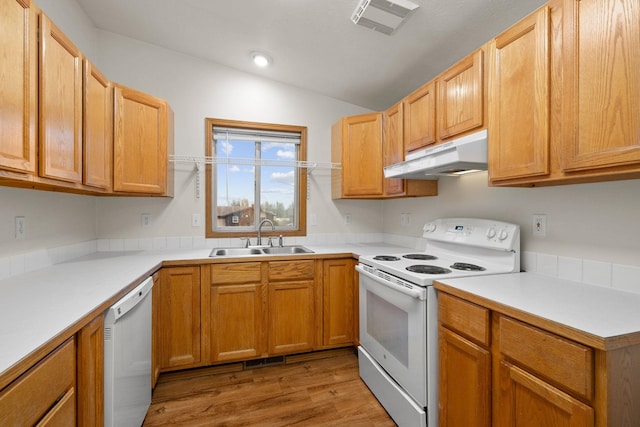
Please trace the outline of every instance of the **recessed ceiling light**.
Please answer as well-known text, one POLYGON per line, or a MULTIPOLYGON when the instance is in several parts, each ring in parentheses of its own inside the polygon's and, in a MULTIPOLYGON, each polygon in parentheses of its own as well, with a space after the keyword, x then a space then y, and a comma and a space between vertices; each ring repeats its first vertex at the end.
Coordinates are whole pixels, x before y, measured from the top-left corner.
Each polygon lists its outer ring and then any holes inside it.
POLYGON ((272 62, 271 58, 267 55, 261 52, 253 52, 252 55, 253 60, 254 64, 258 66, 259 67, 265 67, 269 66, 272 62))

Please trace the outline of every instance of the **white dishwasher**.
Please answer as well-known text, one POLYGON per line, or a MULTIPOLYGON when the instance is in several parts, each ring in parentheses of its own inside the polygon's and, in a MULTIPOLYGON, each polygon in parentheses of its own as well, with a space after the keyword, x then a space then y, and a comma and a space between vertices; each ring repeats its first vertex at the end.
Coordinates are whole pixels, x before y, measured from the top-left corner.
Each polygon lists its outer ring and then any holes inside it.
POLYGON ((149 277, 105 312, 104 333, 104 426, 109 427, 141 427, 151 402, 151 385, 152 295, 153 279, 149 277))

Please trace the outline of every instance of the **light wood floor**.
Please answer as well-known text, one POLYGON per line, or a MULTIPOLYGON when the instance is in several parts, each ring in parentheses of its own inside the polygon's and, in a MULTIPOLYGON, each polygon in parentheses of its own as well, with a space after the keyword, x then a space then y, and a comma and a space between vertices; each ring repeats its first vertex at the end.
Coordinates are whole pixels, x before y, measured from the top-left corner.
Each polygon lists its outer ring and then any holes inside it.
POLYGON ((288 357, 286 365, 272 366, 241 370, 241 365, 207 368, 161 375, 153 394, 152 402, 144 423, 148 427, 169 425, 192 426, 347 426, 374 426, 378 427, 395 426, 395 424, 359 377, 357 357, 352 349, 322 353, 325 358, 308 360, 306 356, 296 358, 288 357))

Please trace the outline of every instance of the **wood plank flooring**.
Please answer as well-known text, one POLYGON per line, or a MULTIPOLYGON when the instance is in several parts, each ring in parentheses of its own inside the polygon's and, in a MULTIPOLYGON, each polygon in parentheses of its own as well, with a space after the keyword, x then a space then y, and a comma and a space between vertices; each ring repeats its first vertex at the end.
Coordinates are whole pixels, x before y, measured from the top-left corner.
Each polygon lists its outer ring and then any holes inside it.
POLYGON ((162 374, 154 391, 152 401, 143 426, 263 426, 267 427, 286 426, 358 426, 391 427, 395 424, 359 377, 356 354, 350 349, 323 353, 320 359, 310 359, 306 356, 287 358, 287 364, 241 370, 241 364, 172 373, 162 374))

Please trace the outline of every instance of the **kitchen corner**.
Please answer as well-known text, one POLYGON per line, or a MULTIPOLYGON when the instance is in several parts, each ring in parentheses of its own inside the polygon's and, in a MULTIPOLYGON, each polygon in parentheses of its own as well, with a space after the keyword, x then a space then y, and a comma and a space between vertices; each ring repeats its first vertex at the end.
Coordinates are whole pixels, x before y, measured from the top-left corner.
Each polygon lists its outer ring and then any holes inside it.
MULTIPOLYGON (((211 248, 179 250, 96 252, 33 271, 0 280, 0 339, 3 343, 3 350, 0 356, 0 387, 7 385, 24 367, 23 358, 36 359, 43 356, 53 349, 94 317, 102 313, 112 304, 145 278, 157 271, 164 265, 197 265, 214 262, 209 256, 211 248)), ((306 256, 353 256, 376 253, 383 249, 392 252, 399 252, 407 248, 381 243, 329 244, 327 245, 305 245, 315 252, 306 256)))

